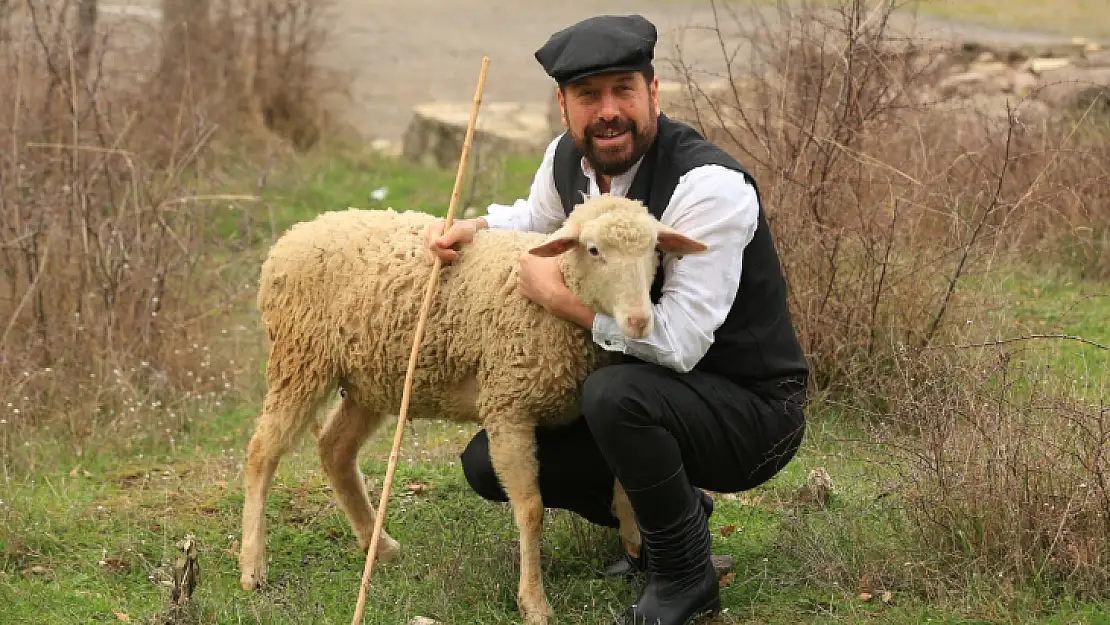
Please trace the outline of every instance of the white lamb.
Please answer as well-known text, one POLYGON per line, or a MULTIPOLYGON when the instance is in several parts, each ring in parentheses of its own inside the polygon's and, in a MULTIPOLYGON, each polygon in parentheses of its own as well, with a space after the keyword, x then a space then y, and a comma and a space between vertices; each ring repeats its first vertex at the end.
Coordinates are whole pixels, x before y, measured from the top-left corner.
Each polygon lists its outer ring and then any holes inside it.
MULTIPOLYGON (((543 511, 534 446, 536 425, 566 423, 579 417, 580 390, 588 374, 610 357, 593 344, 589 331, 552 315, 517 292, 516 266, 522 254, 557 255, 566 284, 588 305, 619 320, 623 333, 639 339, 651 331, 649 291, 657 263, 656 251, 682 255, 706 250, 706 246, 657 222, 640 202, 603 194, 586 200, 573 211, 561 229, 550 235, 483 229, 439 275, 410 396, 409 418, 478 422, 488 431, 491 460, 510 501, 520 534, 520 576, 517 601, 527 623, 543 624, 553 615, 543 588, 539 563, 543 511)), ((274 245, 262 267, 258 302, 270 347, 267 371, 268 390, 258 424, 248 448, 240 564, 242 588, 250 590, 265 583, 265 501, 280 458, 301 435, 334 391, 342 389, 343 397, 325 422, 317 443, 323 467, 363 551, 369 547, 375 518, 357 463, 359 449, 385 418, 399 408, 415 330, 431 268, 423 254, 423 231, 435 218, 421 212, 350 210, 327 213, 289 229, 274 245)), ((614 492, 614 510, 621 522, 620 535, 636 549, 640 539, 630 507, 619 484, 614 492)), ((387 562, 399 554, 399 544, 383 531, 376 558, 387 562)))

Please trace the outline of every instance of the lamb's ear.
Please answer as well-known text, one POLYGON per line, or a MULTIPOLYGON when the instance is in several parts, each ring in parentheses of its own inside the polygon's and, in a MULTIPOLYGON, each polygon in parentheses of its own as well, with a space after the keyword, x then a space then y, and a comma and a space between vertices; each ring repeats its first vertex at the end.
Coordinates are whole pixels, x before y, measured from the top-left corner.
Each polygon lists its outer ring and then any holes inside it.
POLYGON ((690 238, 666 226, 661 225, 658 230, 657 237, 657 249, 663 253, 680 255, 698 253, 708 250, 708 246, 700 241, 690 238))
POLYGON ((529 250, 531 254, 542 257, 551 257, 560 255, 578 244, 579 230, 575 225, 568 224, 563 226, 558 230, 550 235, 543 243, 529 250))

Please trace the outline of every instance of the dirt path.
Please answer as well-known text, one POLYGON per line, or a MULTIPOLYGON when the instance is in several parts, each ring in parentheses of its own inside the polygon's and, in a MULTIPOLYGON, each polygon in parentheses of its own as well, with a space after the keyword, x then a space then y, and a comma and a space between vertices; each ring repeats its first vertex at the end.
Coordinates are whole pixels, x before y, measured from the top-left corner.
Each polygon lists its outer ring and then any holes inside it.
MULTIPOLYGON (((658 71, 662 80, 673 77, 667 60, 674 58, 675 44, 682 44, 682 60, 700 70, 722 74, 724 57, 715 38, 697 39, 698 28, 714 25, 714 14, 708 0, 610 0, 602 5, 584 0, 516 0, 510 3, 487 0, 336 0, 334 36, 327 54, 331 65, 350 73, 351 106, 344 117, 367 138, 399 139, 409 120, 412 107, 421 101, 471 101, 483 54, 491 57, 483 101, 543 101, 552 96, 552 84, 532 55, 553 31, 600 11, 611 13, 639 13, 652 20, 660 31, 658 71)), ((907 19, 898 22, 900 28, 911 28, 920 35, 932 37, 963 36, 986 40, 1010 39, 1060 41, 1060 37, 1008 31, 918 18, 915 26, 907 19)), ((734 20, 718 2, 722 28, 735 33, 734 20)), ((775 13, 773 8, 759 9, 770 18, 775 13)))

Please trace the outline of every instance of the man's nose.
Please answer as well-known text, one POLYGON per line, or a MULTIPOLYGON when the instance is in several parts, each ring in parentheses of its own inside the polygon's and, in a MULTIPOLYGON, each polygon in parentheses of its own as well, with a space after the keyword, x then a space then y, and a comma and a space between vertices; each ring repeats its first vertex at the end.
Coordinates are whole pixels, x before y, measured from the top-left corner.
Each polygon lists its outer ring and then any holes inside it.
POLYGON ((601 100, 600 117, 606 120, 610 120, 619 116, 619 108, 617 100, 611 93, 603 93, 601 100))

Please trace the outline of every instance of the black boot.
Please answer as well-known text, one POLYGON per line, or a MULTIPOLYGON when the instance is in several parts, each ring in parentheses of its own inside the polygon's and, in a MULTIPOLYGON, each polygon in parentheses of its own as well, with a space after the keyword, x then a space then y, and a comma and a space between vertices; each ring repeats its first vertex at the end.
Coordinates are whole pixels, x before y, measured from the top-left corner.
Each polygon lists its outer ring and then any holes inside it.
MULTIPOLYGON (((647 572, 647 548, 646 544, 641 544, 640 556, 636 557, 623 550, 621 558, 604 569, 604 575, 608 577, 628 577, 647 572)), ((694 488, 699 497, 707 519, 712 515, 714 508, 714 501, 710 496, 700 489, 694 488)))
POLYGON ((720 611, 718 579, 711 561, 711 538, 705 509, 690 487, 683 470, 679 469, 674 475, 658 485, 645 489, 626 489, 636 514, 644 546, 650 555, 647 559, 648 580, 635 603, 627 608, 619 621, 618 625, 684 625, 695 617, 720 611))

